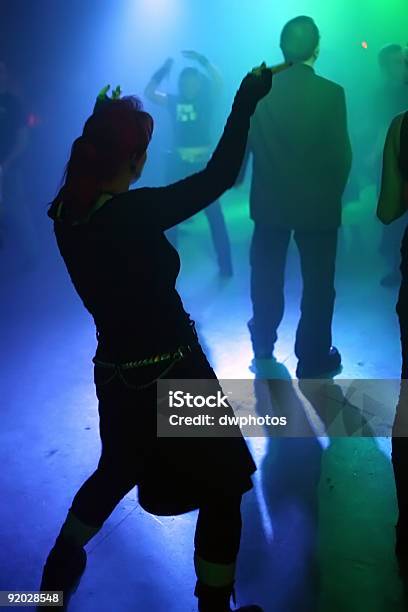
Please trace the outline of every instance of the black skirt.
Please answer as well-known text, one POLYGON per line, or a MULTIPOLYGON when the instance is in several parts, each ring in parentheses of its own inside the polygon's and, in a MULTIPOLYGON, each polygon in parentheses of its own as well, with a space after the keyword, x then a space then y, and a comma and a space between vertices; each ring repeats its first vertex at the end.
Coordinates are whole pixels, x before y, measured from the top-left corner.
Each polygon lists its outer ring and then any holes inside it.
MULTIPOLYGON (((198 508, 215 498, 240 495, 252 488, 251 475, 255 472, 256 467, 243 437, 157 438, 157 385, 153 384, 141 389, 140 387, 156 379, 170 364, 165 363, 114 373, 107 368, 95 366, 95 383, 99 402, 100 428, 103 461, 118 464, 118 456, 122 456, 124 469, 134 472, 134 481, 138 486, 139 503, 147 511, 156 515, 178 515, 198 508)), ((198 344, 192 351, 175 364, 165 377, 172 379, 207 379, 217 381, 216 376, 198 344)))

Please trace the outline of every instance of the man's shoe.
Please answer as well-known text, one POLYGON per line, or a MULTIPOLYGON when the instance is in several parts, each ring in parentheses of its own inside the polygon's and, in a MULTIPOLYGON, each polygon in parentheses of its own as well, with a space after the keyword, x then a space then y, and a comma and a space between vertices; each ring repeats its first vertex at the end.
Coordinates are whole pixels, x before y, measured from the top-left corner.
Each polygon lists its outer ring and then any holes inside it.
POLYGON ((271 380, 284 380, 289 381, 291 380, 291 376, 284 364, 276 360, 273 356, 272 358, 267 360, 257 359, 253 359, 250 366, 249 365, 249 370, 255 374, 258 379, 271 380))
MULTIPOLYGON (((46 561, 43 572, 40 591, 63 591, 63 606, 61 610, 66 611, 71 596, 77 589, 80 579, 86 568, 87 555, 84 549, 64 540, 59 536, 46 561)), ((39 606, 36 610, 41 611, 48 610, 48 607, 39 606)))
POLYGON ((336 347, 331 347, 329 354, 325 357, 313 363, 309 362, 310 363, 299 361, 296 371, 296 375, 298 379, 307 379, 330 378, 340 373, 342 369, 342 362, 340 353, 336 347))

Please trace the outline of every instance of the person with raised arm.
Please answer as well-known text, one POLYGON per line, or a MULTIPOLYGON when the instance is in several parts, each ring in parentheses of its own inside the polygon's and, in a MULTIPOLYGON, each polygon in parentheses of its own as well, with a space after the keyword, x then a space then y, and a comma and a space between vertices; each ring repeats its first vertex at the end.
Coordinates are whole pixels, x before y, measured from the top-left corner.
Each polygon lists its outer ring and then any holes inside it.
MULTIPOLYGON (((173 146, 167 157, 167 174, 170 181, 181 179, 202 169, 210 157, 212 146, 212 129, 215 106, 223 87, 222 77, 217 68, 204 56, 194 51, 183 51, 183 57, 196 63, 201 69, 191 66, 184 68, 178 78, 178 92, 174 95, 163 91, 162 84, 164 78, 170 74, 173 64, 173 59, 169 58, 164 64, 152 77, 145 90, 145 97, 153 103, 165 107, 170 115, 173 134, 173 146)), ((233 271, 230 241, 220 201, 216 199, 205 211, 218 261, 219 274, 224 277, 232 277, 233 271)), ((178 229, 174 226, 168 234, 173 246, 178 247, 178 229)))
MULTIPOLYGON (((64 591, 66 606, 85 568, 86 558, 85 546, 100 529, 122 498, 137 485, 141 507, 154 514, 175 515, 198 509, 194 562, 197 576, 196 593, 199 612, 229 612, 234 588, 235 566, 240 544, 242 495, 252 487, 251 476, 256 468, 243 437, 163 439, 157 436, 157 381, 164 378, 218 380, 200 346, 191 320, 176 289, 180 260, 177 252, 164 235, 168 229, 206 208, 235 183, 245 152, 250 121, 259 100, 270 91, 274 70, 263 65, 245 77, 239 89, 218 146, 203 170, 167 187, 128 189, 142 174, 153 129, 153 118, 142 110, 140 101, 133 97, 106 99, 106 88, 72 148, 63 186, 49 209, 59 249, 73 284, 96 325, 98 345, 94 360, 96 391, 99 401, 100 429, 102 452, 97 469, 77 492, 61 530, 45 564, 41 591, 64 591)), ((258 605, 238 608, 248 612, 260 612, 258 605)))

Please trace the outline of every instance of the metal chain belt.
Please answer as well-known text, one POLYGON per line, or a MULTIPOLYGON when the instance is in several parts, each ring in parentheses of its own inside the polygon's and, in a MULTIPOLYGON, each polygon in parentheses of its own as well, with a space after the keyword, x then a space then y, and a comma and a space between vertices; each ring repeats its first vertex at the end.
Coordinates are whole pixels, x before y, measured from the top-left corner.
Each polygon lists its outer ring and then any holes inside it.
POLYGON ((141 390, 149 388, 169 373, 170 371, 177 362, 184 358, 186 354, 192 351, 192 347, 188 345, 179 347, 176 351, 162 354, 136 361, 119 364, 104 362, 94 358, 93 361, 96 366, 111 369, 113 370, 113 374, 101 386, 103 387, 109 384, 117 374, 126 387, 136 390, 141 390), (135 369, 146 366, 159 364, 166 361, 170 361, 170 364, 156 377, 147 383, 139 385, 133 385, 126 380, 123 375, 123 370, 135 369))
POLYGON ((148 366, 151 365, 155 365, 165 361, 182 359, 186 354, 192 351, 192 347, 188 345, 186 346, 181 346, 175 351, 157 355, 147 358, 135 361, 118 364, 116 363, 103 362, 95 358, 93 360, 94 364, 101 367, 117 369, 116 368, 125 370, 148 366))

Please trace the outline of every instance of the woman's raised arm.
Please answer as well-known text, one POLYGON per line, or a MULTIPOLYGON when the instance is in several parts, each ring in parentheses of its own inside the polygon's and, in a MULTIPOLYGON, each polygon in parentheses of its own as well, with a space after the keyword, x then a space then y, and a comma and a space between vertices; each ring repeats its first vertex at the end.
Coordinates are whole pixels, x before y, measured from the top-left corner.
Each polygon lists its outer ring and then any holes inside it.
MULTIPOLYGON (((165 230, 176 225, 195 214, 213 202, 234 185, 239 173, 246 149, 250 119, 256 108, 258 101, 268 94, 272 85, 273 74, 287 67, 286 63, 274 69, 267 68, 264 64, 259 68, 255 69, 245 77, 236 95, 230 115, 228 119, 222 136, 212 156, 205 169, 180 181, 165 187, 155 188, 142 188, 129 193, 130 198, 137 198, 147 209, 147 214, 165 230)), ((135 214, 139 207, 135 205, 135 214)))

